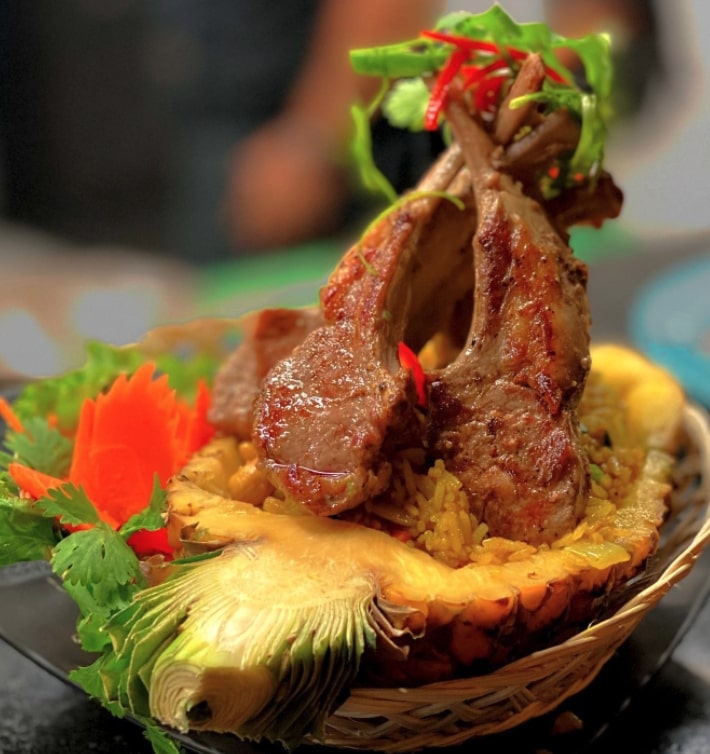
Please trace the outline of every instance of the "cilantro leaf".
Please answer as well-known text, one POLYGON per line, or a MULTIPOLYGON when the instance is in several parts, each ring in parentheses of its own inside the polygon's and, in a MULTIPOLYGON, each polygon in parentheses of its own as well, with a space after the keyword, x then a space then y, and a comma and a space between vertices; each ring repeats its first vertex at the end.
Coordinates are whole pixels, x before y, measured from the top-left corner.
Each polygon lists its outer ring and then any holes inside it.
POLYGON ((109 637, 104 630, 105 624, 113 614, 127 606, 136 592, 146 585, 137 556, 120 535, 105 523, 101 522, 90 529, 74 532, 55 546, 51 562, 53 570, 63 581, 64 588, 77 604, 81 614, 77 629, 83 647, 91 652, 105 649, 110 643, 109 637))
POLYGON ((183 750, 169 735, 167 732, 152 720, 147 719, 140 720, 145 727, 144 735, 151 744, 153 748, 154 754, 181 754, 183 750))
POLYGON ((0 493, 0 566, 10 565, 17 562, 41 560, 48 560, 57 538, 53 520, 44 517, 29 507, 25 500, 17 497, 0 493))
POLYGON ((5 439, 5 445, 14 455, 14 459, 31 468, 36 469, 55 477, 64 477, 68 472, 71 462, 73 443, 56 429, 50 426, 46 419, 38 416, 33 416, 23 420, 24 432, 9 432, 5 439))
POLYGON ((420 131, 424 129, 424 122, 426 107, 429 95, 429 89, 421 78, 405 79, 398 81, 383 102, 383 112, 387 119, 393 126, 414 131, 420 131))
POLYGON ((136 532, 142 530, 148 530, 153 531, 161 528, 166 525, 162 515, 167 507, 167 494, 165 490, 161 488, 160 481, 156 474, 153 489, 149 503, 145 508, 132 516, 120 527, 119 532, 126 539, 136 532))
POLYGON ((100 524, 101 520, 96 509, 83 490, 70 483, 66 483, 62 487, 51 490, 48 496, 37 500, 36 505, 46 516, 58 517, 62 524, 73 526, 84 524, 100 524))
POLYGON ((68 675, 69 680, 77 684, 91 697, 97 700, 113 715, 118 718, 122 718, 129 710, 117 701, 111 698, 107 692, 104 680, 105 667, 107 663, 107 657, 101 656, 94 663, 71 670, 68 675))
POLYGON ((129 656, 120 656, 110 651, 90 665, 73 669, 69 674, 69 679, 80 686, 88 695, 97 700, 115 717, 122 718, 129 713, 145 728, 144 735, 151 745, 155 754, 182 754, 183 750, 157 722, 148 716, 148 708, 141 714, 137 714, 128 699, 122 699, 120 694, 116 694, 116 684, 115 679, 120 678, 128 672, 129 656))
POLYGON ((110 602, 106 604, 99 604, 93 592, 80 582, 72 585, 65 583, 64 588, 76 604, 80 612, 80 617, 77 623, 77 632, 82 648, 90 652, 102 652, 110 646, 110 638, 105 629, 107 621, 118 611, 130 603, 138 588, 135 584, 115 585, 110 602))
POLYGON ((121 536, 105 523, 100 522, 92 528, 75 532, 56 544, 51 562, 54 571, 63 580, 65 588, 70 592, 85 589, 86 593, 81 595, 83 604, 93 601, 95 609, 100 612, 110 611, 126 602, 123 587, 129 587, 129 592, 136 586, 144 583, 138 558, 121 536))
POLYGON ((102 630, 110 640, 103 649, 103 655, 87 669, 81 669, 70 676, 111 710, 119 710, 120 714, 129 713, 138 718, 150 716, 149 691, 151 673, 162 647, 176 636, 187 613, 186 609, 176 610, 164 610, 162 604, 163 590, 158 586, 138 592, 133 600, 109 619, 102 630), (100 683, 95 682, 97 676, 101 679, 100 683))

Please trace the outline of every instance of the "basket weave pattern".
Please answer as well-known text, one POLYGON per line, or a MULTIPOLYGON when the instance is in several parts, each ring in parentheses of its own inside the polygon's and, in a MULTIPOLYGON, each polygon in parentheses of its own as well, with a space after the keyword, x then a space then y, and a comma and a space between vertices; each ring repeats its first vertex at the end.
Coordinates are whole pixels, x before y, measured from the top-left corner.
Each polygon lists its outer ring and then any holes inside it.
POLYGON ((560 644, 528 655, 486 675, 410 688, 359 688, 327 719, 324 743, 333 746, 393 752, 411 751, 422 748, 456 745, 474 737, 502 732, 550 711, 566 699, 585 688, 597 675, 605 663, 631 634, 642 619, 672 587, 685 577, 710 539, 710 430, 707 413, 692 406, 685 410, 684 424, 693 452, 679 464, 676 492, 660 546, 644 577, 644 586, 614 613, 560 644))

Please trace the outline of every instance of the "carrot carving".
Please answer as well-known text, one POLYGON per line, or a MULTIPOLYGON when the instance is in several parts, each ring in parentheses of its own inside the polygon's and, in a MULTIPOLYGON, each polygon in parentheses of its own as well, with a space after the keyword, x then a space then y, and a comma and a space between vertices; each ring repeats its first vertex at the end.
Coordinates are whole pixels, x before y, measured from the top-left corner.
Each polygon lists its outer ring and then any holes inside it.
MULTIPOLYGON (((22 490, 35 499, 47 496, 49 491, 67 482, 82 488, 104 522, 117 529, 149 504, 156 474, 162 486, 182 467, 192 453, 211 438, 213 431, 206 418, 210 395, 206 385, 200 384, 194 406, 182 401, 169 386, 167 376, 155 377, 155 364, 145 363, 130 377, 120 375, 107 392, 82 404, 76 432, 73 456, 68 479, 58 479, 18 463, 9 464, 8 471, 22 490)), ((168 546, 159 533, 143 532, 131 537, 142 549, 168 546)))

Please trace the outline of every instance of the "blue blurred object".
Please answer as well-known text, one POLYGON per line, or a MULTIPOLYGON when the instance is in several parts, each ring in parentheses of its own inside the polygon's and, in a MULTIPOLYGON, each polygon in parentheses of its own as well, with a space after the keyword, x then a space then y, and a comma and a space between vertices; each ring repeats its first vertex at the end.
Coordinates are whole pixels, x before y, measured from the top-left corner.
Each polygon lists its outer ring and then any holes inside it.
POLYGON ((710 251, 700 257, 671 268, 646 285, 632 304, 629 315, 630 335, 635 345, 653 360, 669 369, 683 384, 690 396, 710 408, 710 251))

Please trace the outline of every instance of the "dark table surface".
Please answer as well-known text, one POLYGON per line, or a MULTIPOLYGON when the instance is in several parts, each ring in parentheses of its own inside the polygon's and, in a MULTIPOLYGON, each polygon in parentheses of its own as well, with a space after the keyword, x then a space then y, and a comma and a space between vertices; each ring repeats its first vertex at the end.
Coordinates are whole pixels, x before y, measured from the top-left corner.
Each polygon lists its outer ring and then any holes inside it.
MULTIPOLYGON (((531 727, 524 748, 529 751, 578 751, 587 754, 710 754, 710 603, 701 597, 710 579, 710 566, 705 555, 694 571, 695 581, 670 594, 664 601, 675 598, 677 604, 655 609, 639 626, 641 640, 623 647, 591 687, 567 704, 572 711, 582 709, 582 721, 588 726, 584 735, 565 734, 550 742, 543 723, 531 727), (638 653, 655 640, 659 643, 651 652, 651 663, 638 653), (688 627, 684 612, 694 610, 688 627)), ((0 754, 113 754, 118 753, 149 754, 151 750, 138 726, 126 720, 117 720, 84 695, 11 646, 0 641, 0 754)), ((670 243, 646 243, 641 254, 627 248, 621 256, 612 254, 592 267, 590 286, 594 339, 627 340, 627 311, 636 291, 664 268, 681 261, 710 255, 710 234, 702 234, 670 243)), ((461 751, 515 750, 505 738, 461 747, 461 751)), ((43 630, 52 631, 51 615, 42 617, 43 630)), ((0 624, 3 612, 14 608, 0 600, 0 624)), ((243 751, 258 751, 257 747, 245 746, 243 751)))

